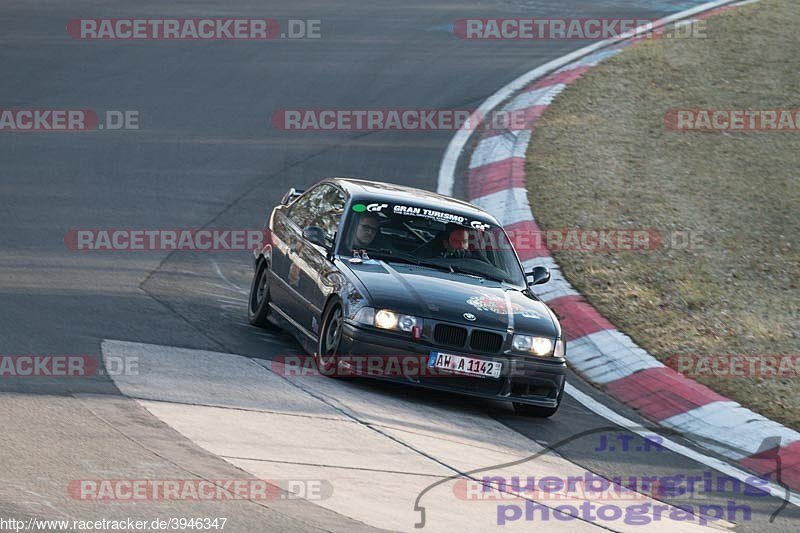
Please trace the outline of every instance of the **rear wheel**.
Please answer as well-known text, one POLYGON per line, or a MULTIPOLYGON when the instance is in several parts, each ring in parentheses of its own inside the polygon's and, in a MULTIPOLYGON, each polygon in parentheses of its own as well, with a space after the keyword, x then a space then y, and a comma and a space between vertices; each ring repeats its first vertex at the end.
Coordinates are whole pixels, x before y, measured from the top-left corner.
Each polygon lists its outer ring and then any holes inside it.
POLYGON ((264 328, 273 328, 272 324, 268 321, 269 311, 270 294, 269 279, 270 273, 268 265, 266 261, 262 259, 259 262, 252 279, 248 301, 248 320, 253 325, 264 328))
POLYGON ((334 300, 326 309, 323 315, 316 354, 316 360, 319 370, 326 375, 330 376, 334 374, 337 367, 342 341, 342 335, 344 322, 342 308, 340 304, 334 300))

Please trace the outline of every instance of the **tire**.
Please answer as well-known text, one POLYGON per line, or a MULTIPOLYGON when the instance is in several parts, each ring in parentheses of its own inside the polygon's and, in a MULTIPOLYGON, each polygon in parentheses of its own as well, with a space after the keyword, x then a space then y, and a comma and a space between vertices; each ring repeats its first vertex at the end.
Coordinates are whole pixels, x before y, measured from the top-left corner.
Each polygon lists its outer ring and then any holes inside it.
POLYGON ((259 262, 255 270, 250 289, 250 293, 248 299, 248 319, 251 324, 258 327, 269 329, 274 329, 274 327, 269 321, 269 304, 270 300, 269 283, 269 276, 270 272, 266 261, 262 259, 259 262))
POLYGON ((337 359, 340 354, 340 350, 342 342, 342 332, 344 323, 342 307, 338 301, 334 300, 327 306, 323 315, 315 358, 316 362, 321 373, 329 377, 335 377, 337 373, 338 363, 337 359))
POLYGON ((517 402, 513 402, 513 407, 516 415, 525 417, 548 418, 554 415, 559 409, 564 389, 562 388, 557 399, 557 405, 554 407, 544 407, 525 404, 517 402))

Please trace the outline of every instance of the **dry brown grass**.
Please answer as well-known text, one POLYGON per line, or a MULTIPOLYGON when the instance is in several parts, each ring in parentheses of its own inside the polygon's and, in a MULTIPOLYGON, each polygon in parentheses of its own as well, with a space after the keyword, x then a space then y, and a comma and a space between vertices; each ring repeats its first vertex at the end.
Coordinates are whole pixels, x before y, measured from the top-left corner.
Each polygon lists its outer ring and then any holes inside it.
MULTIPOLYGON (((655 228, 666 235, 675 230, 696 232, 703 244, 692 249, 660 249, 655 251, 610 253, 554 252, 569 279, 602 313, 646 350, 663 360, 678 354, 800 354, 799 231, 800 211, 800 133, 755 132, 741 133, 676 132, 664 128, 663 115, 671 108, 768 109, 800 107, 800 3, 795 0, 767 0, 712 17, 707 22, 707 38, 645 40, 599 66, 562 93, 537 124, 527 162, 529 197, 535 215, 542 228, 655 228)), ((800 378, 790 379, 698 379, 713 389, 775 420, 800 430, 800 378)))

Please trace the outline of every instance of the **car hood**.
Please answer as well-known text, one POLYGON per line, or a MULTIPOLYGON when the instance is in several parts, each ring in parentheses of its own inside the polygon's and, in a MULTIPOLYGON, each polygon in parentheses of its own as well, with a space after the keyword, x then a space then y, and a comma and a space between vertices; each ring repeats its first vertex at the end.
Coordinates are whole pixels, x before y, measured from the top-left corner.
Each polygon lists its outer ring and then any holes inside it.
POLYGON ((545 304, 529 296, 523 291, 501 283, 458 273, 451 273, 425 267, 394 263, 390 265, 382 261, 371 260, 360 263, 344 262, 345 267, 351 270, 366 288, 371 306, 378 308, 385 308, 417 316, 489 329, 504 330, 511 328, 516 332, 527 333, 554 338, 560 336, 560 329, 553 314, 545 304), (465 313, 475 316, 475 321, 466 320, 465 313))

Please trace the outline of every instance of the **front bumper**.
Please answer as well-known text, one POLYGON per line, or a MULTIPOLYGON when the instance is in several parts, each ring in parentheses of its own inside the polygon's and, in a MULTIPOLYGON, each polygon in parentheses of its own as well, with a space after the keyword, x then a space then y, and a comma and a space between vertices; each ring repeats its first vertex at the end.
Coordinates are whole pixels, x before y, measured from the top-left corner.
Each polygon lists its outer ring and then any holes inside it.
POLYGON ((341 352, 350 356, 417 357, 424 365, 431 351, 439 351, 503 364, 500 378, 476 377, 442 372, 432 377, 418 372, 403 375, 380 373, 359 373, 357 369, 349 368, 351 372, 367 377, 405 383, 426 388, 457 393, 484 398, 501 400, 552 408, 557 407, 566 381, 566 362, 562 359, 543 359, 506 354, 490 355, 475 354, 419 342, 395 334, 370 331, 346 322, 343 329, 341 352))

